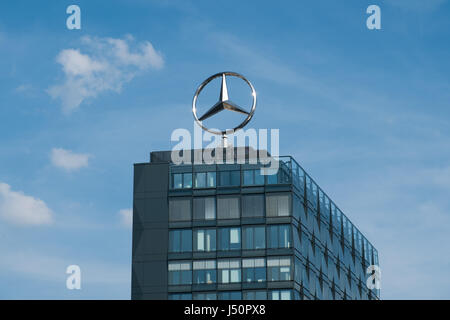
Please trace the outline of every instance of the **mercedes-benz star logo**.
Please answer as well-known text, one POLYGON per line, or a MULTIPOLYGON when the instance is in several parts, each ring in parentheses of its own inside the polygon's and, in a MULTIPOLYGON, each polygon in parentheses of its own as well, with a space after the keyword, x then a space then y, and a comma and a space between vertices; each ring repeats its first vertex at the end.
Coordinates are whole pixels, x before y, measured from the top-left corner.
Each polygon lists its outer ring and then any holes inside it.
POLYGON ((256 107, 256 93, 252 84, 243 76, 234 72, 222 72, 213 75, 204 81, 197 89, 194 96, 192 104, 192 110, 196 123, 203 129, 214 134, 221 135, 225 138, 227 134, 231 134, 245 126, 252 118, 256 107), (250 112, 248 112, 229 99, 226 81, 226 76, 238 77, 247 83, 251 90, 251 94, 253 98, 252 106, 250 112), (198 96, 205 86, 214 79, 222 76, 221 92, 220 93, 219 101, 212 106, 208 111, 199 118, 197 116, 197 110, 196 105, 198 96), (233 129, 219 130, 210 129, 203 125, 202 121, 224 110, 228 110, 247 115, 244 121, 233 129))

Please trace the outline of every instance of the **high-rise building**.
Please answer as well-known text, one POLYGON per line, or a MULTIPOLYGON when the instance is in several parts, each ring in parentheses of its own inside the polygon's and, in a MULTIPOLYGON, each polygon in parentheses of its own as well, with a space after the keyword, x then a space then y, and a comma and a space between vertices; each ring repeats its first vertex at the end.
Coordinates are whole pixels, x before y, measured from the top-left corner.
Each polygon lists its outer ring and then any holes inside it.
POLYGON ((151 152, 151 161, 134 165, 133 241, 132 264, 132 299, 379 299, 379 289, 369 289, 366 283, 369 276, 366 272, 368 265, 378 265, 378 252, 292 157, 278 157, 279 169, 276 174, 262 175, 261 164, 206 164, 176 165, 171 162, 171 151, 151 152))

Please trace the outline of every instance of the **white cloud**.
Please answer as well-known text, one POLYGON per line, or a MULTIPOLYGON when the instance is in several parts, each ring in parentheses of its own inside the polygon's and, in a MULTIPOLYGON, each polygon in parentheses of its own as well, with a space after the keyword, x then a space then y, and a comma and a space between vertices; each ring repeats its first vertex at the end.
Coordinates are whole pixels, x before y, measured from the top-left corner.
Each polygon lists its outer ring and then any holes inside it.
POLYGON ((69 113, 78 108, 83 101, 89 98, 95 98, 98 94, 108 91, 120 92, 124 84, 132 80, 139 72, 143 72, 151 68, 155 69, 159 69, 163 67, 164 61, 160 52, 156 51, 151 43, 147 41, 135 44, 132 36, 128 36, 123 39, 82 37, 81 41, 86 53, 82 53, 80 49, 64 49, 58 55, 56 60, 62 67, 64 74, 64 80, 62 84, 52 86, 47 90, 52 98, 61 100, 63 112, 69 113))
POLYGON ((132 226, 132 222, 133 214, 132 209, 123 209, 119 211, 119 214, 121 218, 121 221, 122 225, 128 228, 131 228, 132 226))
POLYGON ((61 51, 57 58, 57 62, 63 66, 63 70, 65 74, 74 76, 77 75, 89 76, 94 72, 98 72, 103 70, 107 67, 106 64, 96 61, 92 59, 87 55, 83 54, 78 50, 72 49, 66 49, 61 51))
POLYGON ((52 223, 52 218, 53 214, 51 209, 48 208, 44 201, 24 194, 21 192, 12 191, 8 184, 0 182, 0 217, 12 223, 22 225, 43 225, 52 223))
POLYGON ((54 166, 62 168, 69 171, 79 169, 83 167, 87 167, 90 155, 86 154, 76 154, 71 151, 60 148, 53 148, 51 154, 51 161, 54 166))

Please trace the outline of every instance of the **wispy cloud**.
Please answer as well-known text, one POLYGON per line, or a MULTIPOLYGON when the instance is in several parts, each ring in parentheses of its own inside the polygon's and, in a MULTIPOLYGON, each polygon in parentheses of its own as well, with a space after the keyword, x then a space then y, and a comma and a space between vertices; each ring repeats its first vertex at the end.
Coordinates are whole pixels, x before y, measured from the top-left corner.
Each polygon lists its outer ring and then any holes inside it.
POLYGON ((63 112, 67 114, 78 108, 86 99, 97 97, 100 93, 109 91, 120 92, 124 84, 132 80, 139 72, 143 72, 151 68, 156 69, 163 68, 164 60, 160 52, 156 51, 151 43, 147 40, 136 44, 132 36, 128 36, 123 39, 87 37, 82 37, 81 42, 84 52, 80 49, 64 49, 58 55, 56 60, 62 67, 64 75, 63 83, 49 87, 48 92, 53 99, 59 99, 62 104, 63 112))
POLYGON ((6 221, 20 225, 46 225, 52 223, 52 219, 53 213, 51 209, 49 209, 45 202, 39 199, 26 195, 22 192, 12 191, 10 186, 8 184, 0 182, 0 217, 6 221))
POLYGON ((60 148, 53 148, 51 152, 51 156, 50 156, 52 164, 57 167, 62 168, 68 171, 76 170, 88 166, 90 155, 86 154, 78 154, 71 151, 60 148))
POLYGON ((121 223, 124 227, 131 228, 132 226, 132 220, 133 214, 132 209, 123 209, 119 211, 119 214, 121 219, 121 223))

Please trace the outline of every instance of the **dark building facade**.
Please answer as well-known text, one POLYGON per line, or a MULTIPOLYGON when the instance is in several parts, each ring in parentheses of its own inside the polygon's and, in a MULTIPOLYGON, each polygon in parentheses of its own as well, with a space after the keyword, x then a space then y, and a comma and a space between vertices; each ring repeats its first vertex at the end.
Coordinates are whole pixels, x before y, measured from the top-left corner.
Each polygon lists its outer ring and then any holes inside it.
POLYGON ((321 299, 379 299, 380 293, 377 289, 368 289, 366 269, 370 265, 378 265, 378 252, 298 164, 292 157, 279 157, 279 170, 274 175, 261 175, 261 164, 174 165, 170 160, 170 151, 151 152, 151 162, 134 165, 133 243, 132 256, 132 299, 321 299))

